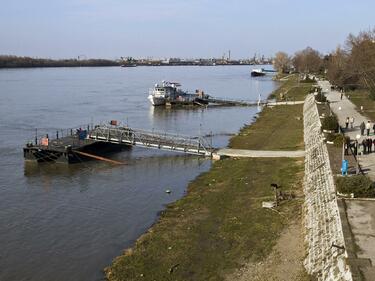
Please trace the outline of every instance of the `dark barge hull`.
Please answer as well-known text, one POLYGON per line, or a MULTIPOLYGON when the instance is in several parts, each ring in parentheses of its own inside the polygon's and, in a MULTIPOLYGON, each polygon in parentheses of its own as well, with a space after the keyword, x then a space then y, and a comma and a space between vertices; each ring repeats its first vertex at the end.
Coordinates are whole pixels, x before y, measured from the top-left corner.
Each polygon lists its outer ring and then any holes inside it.
POLYGON ((130 146, 121 145, 108 143, 104 142, 93 142, 93 143, 80 147, 74 150, 70 149, 63 150, 57 149, 53 147, 44 147, 44 148, 36 146, 27 146, 23 148, 24 158, 27 161, 32 161, 40 163, 43 162, 51 162, 69 164, 80 163, 86 161, 92 160, 92 158, 78 154, 74 151, 80 151, 100 156, 104 156, 113 153, 125 150, 130 149, 130 146))
POLYGON ((267 74, 265 73, 258 72, 256 71, 252 71, 251 74, 252 77, 257 77, 264 76, 267 74))

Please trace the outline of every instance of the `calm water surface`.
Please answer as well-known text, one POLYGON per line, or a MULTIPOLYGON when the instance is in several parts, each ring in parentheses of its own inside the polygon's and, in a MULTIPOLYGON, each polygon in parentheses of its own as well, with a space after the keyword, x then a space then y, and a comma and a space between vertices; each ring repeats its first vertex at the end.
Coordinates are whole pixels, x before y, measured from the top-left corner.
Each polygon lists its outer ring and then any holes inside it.
POLYGON ((72 68, 30 69, 0 70, 0 213, 0 280, 54 280, 58 281, 75 280, 90 281, 103 279, 102 269, 150 227, 166 204, 174 201, 184 195, 188 183, 201 173, 210 169, 210 160, 168 152, 135 148, 111 156, 129 164, 125 166, 115 166, 95 161, 72 165, 42 164, 24 163, 22 149, 25 142, 33 139, 35 129, 54 135, 55 130, 93 122, 97 123, 113 119, 120 120, 132 127, 194 135, 214 133, 213 142, 215 146, 226 146, 230 134, 236 133, 244 124, 251 122, 258 109, 241 107, 223 108, 166 110, 150 106, 147 100, 148 89, 161 80, 179 81, 188 90, 202 89, 213 96, 252 100, 257 100, 259 93, 265 98, 277 85, 269 78, 250 78, 248 66, 230 66, 226 67, 200 67, 72 68), (170 189, 172 193, 166 194, 165 189, 170 189))

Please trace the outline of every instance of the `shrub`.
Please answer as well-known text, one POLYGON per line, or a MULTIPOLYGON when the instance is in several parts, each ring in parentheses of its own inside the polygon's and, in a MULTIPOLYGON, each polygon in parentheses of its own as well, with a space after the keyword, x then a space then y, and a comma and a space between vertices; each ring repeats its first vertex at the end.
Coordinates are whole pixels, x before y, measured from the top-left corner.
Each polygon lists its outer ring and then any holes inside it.
POLYGON ((374 88, 370 88, 369 91, 369 97, 373 100, 375 100, 375 89, 374 88))
POLYGON ((312 86, 310 89, 310 93, 316 93, 314 92, 321 93, 322 92, 322 88, 319 86, 312 86))
POLYGON ((321 92, 317 92, 319 93, 315 96, 315 100, 318 102, 325 103, 327 100, 326 96, 322 93, 321 92))
POLYGON ((306 75, 299 81, 302 83, 309 83, 316 82, 315 78, 314 76, 310 77, 310 75, 306 75))
POLYGON ((355 197, 375 197, 375 185, 367 176, 361 175, 354 175, 356 176, 346 177, 339 177, 336 179, 336 183, 337 189, 340 193, 349 194, 353 193, 355 197))
POLYGON ((334 141, 336 138, 337 137, 336 134, 332 133, 328 133, 326 136, 326 141, 334 142, 334 141))
POLYGON ((338 121, 336 116, 334 115, 330 115, 332 116, 327 116, 323 119, 322 124, 322 128, 325 130, 330 130, 337 131, 338 129, 338 121))

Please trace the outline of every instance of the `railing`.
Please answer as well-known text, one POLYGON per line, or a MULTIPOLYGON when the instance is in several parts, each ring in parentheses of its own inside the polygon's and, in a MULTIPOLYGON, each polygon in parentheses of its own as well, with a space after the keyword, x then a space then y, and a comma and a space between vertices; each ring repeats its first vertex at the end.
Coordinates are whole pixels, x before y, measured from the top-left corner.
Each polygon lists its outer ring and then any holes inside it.
POLYGON ((105 125, 95 126, 95 128, 89 132, 88 137, 90 139, 107 142, 122 144, 133 145, 158 149, 176 151, 192 154, 209 156, 213 153, 213 149, 206 139, 202 137, 192 137, 153 131, 152 132, 139 129, 135 129, 127 127, 114 127, 105 125))

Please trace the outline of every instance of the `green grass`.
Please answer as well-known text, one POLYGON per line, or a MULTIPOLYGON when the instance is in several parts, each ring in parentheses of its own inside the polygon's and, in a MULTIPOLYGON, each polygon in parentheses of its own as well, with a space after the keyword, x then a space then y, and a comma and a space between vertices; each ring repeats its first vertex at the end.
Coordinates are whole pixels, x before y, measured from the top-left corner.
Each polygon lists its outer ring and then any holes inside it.
POLYGON ((285 203, 279 209, 282 215, 270 210, 261 208, 261 202, 265 200, 272 200, 273 194, 269 185, 275 182, 282 185, 283 190, 300 190, 301 173, 303 169, 302 160, 281 159, 243 159, 239 160, 227 159, 215 163, 210 171, 198 177, 189 187, 189 192, 185 197, 173 204, 169 205, 167 209, 161 216, 158 223, 138 241, 132 251, 116 259, 111 267, 107 269, 108 280, 179 280, 183 281, 192 280, 224 280, 225 275, 239 267, 246 261, 258 261, 265 257, 272 249, 283 227, 300 209, 301 202, 296 200, 285 203))
POLYGON ((356 105, 358 111, 360 112, 372 120, 375 120, 375 100, 371 99, 369 96, 368 92, 365 90, 354 90, 356 91, 347 92, 345 96, 349 96, 351 101, 356 105), (360 110, 361 106, 363 106, 363 111, 360 110))
POLYGON ((253 124, 242 129, 238 136, 231 139, 229 146, 233 148, 242 149, 267 150, 298 150, 304 148, 303 137, 303 105, 277 105, 279 106, 265 108, 261 113, 257 121, 253 124))
POLYGON ((304 100, 306 96, 309 92, 311 88, 314 83, 299 83, 298 80, 298 74, 294 74, 294 75, 289 76, 289 80, 283 81, 281 86, 270 95, 271 100, 272 99, 276 99, 278 101, 290 100, 295 101, 304 100), (281 98, 280 94, 282 94, 284 98, 281 98))
MULTIPOLYGON (((271 158, 247 158, 245 159, 226 159, 214 162, 210 171, 201 175, 189 185, 187 195, 169 206, 162 212, 157 223, 137 241, 133 248, 114 260, 111 266, 106 269, 107 278, 111 281, 129 280, 220 281, 248 262, 258 262, 267 257, 276 243, 281 232, 290 222, 296 220, 301 210, 302 199, 285 201, 277 208, 277 212, 267 209, 261 208, 262 201, 273 201, 273 193, 270 187, 271 182, 282 186, 283 191, 289 190, 302 195, 303 159, 271 158)), ((238 148, 288 150, 303 148, 302 124, 302 105, 267 107, 255 123, 242 129, 239 135, 232 138, 231 147, 238 148)))

